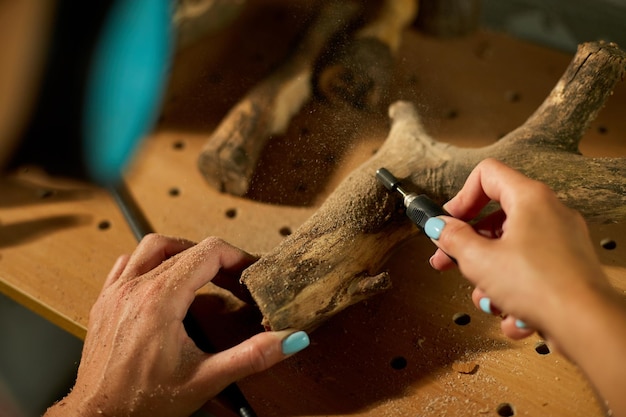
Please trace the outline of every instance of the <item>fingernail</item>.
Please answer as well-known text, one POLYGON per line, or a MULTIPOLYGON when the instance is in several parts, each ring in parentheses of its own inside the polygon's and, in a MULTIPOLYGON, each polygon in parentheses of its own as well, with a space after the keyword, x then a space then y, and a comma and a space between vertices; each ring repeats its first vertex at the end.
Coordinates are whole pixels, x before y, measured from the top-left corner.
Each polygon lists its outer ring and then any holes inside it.
POLYGON ((304 349, 309 346, 310 342, 309 336, 306 332, 302 331, 298 331, 291 334, 285 338, 282 342, 282 351, 284 355, 290 355, 298 352, 304 349))
POLYGON ((493 314, 491 307, 491 303, 490 298, 486 297, 484 297, 479 300, 479 305, 481 310, 486 313, 489 314, 493 314))
POLYGON ((515 322, 515 326, 520 329, 526 329, 528 327, 526 323, 521 320, 517 319, 515 322))
POLYGON ((445 223, 442 219, 435 217, 430 217, 426 222, 424 226, 424 230, 427 236, 434 240, 438 240, 445 225, 445 223))

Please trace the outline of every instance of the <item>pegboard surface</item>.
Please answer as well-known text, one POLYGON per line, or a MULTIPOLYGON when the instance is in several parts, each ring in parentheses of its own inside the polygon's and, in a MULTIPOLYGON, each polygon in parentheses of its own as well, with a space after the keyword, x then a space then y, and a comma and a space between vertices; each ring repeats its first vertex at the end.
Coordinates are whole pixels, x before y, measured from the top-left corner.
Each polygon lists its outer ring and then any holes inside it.
MULTIPOLYGON (((358 415, 363 416, 602 416, 602 408, 579 370, 535 336, 514 343, 499 334, 499 319, 477 311, 470 301, 471 287, 457 272, 440 273, 429 268, 428 259, 435 249, 427 239, 419 236, 397 249, 385 267, 390 271, 394 287, 386 293, 347 309, 313 333, 311 347, 268 371, 240 382, 240 386, 260 416, 358 415)), ((181 51, 173 68, 171 85, 157 130, 146 141, 128 177, 131 190, 158 232, 198 240, 214 234, 254 254, 269 251, 307 219, 348 173, 375 152, 385 138, 390 124, 386 115, 335 109, 313 99, 294 119, 285 135, 274 138, 265 150, 249 194, 244 199, 223 194, 206 185, 196 167, 197 155, 213 129, 233 104, 285 55, 307 9, 298 2, 266 1, 264 7, 249 7, 230 29, 181 51)), ((0 184, 0 288, 15 299, 78 336, 84 337, 88 314, 109 269, 119 254, 134 250, 135 240, 111 198, 103 191, 85 184, 50 178, 31 168, 0 184)), ((492 33, 481 32, 459 39, 439 40, 408 31, 399 52, 392 98, 415 101, 428 131, 439 140, 468 147, 488 145, 524 122, 544 99, 567 66, 571 56, 492 33)), ((621 83, 585 136, 580 150, 588 156, 626 156, 626 86, 621 83)), ((622 291, 626 289, 626 224, 591 224, 591 233, 612 283, 622 291)), ((215 403, 208 408, 223 413, 215 403)))

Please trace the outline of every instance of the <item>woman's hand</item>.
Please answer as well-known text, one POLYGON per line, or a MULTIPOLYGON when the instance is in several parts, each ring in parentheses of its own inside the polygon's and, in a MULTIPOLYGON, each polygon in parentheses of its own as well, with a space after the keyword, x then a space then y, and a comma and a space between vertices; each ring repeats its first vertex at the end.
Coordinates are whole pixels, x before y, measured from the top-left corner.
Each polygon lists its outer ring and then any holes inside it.
POLYGON ((188 416, 232 382, 249 375, 266 369, 308 345, 308 336, 303 332, 269 332, 258 334, 236 346, 216 354, 209 354, 200 350, 186 333, 183 322, 197 290, 219 275, 219 281, 224 281, 224 276, 236 276, 256 258, 216 238, 209 238, 198 244, 153 234, 144 238, 131 256, 120 257, 106 279, 102 292, 91 310, 88 331, 75 387, 66 398, 49 409, 45 416, 188 416))
POLYGON ((542 332, 554 346, 582 368, 607 403, 613 415, 626 416, 626 400, 622 388, 626 380, 626 311, 623 299, 610 286, 598 260, 589 236, 587 227, 580 214, 564 206, 547 186, 531 179, 495 160, 489 159, 480 163, 469 176, 462 190, 444 206, 453 217, 430 218, 424 229, 439 248, 431 259, 431 266, 441 270, 455 266, 446 253, 456 259, 462 274, 476 286, 472 298, 477 307, 492 313, 506 315, 501 325, 505 334, 517 338, 526 336, 532 332, 525 324, 542 332), (465 222, 474 219, 490 201, 500 202, 501 209, 472 226, 465 222))
POLYGON ((463 188, 444 208, 453 216, 434 220, 429 226, 441 232, 435 241, 439 249, 431 259, 431 265, 440 270, 450 268, 453 264, 443 251, 456 258, 462 274, 477 286, 473 296, 474 303, 484 311, 505 316, 502 325, 504 333, 516 339, 533 333, 527 326, 550 333, 551 319, 563 308, 562 301, 574 299, 580 294, 609 292, 609 286, 591 243, 586 225, 581 215, 563 205, 552 190, 542 183, 532 180, 492 158, 480 163, 469 176, 463 188), (490 201, 500 202, 501 209, 472 226, 465 222, 473 220, 490 201))

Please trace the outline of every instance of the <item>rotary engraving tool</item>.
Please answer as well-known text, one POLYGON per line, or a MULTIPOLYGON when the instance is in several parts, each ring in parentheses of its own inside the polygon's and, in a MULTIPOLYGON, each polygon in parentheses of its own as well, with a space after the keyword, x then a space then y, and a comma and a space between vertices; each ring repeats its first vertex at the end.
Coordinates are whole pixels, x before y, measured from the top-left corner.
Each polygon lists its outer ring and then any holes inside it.
POLYGON ((428 219, 442 215, 451 216, 442 207, 425 194, 417 194, 412 192, 408 192, 401 186, 401 182, 389 171, 385 168, 381 168, 376 171, 376 176, 380 183, 384 185, 389 191, 397 191, 402 195, 405 208, 406 208, 406 214, 411 220, 423 232, 428 219))

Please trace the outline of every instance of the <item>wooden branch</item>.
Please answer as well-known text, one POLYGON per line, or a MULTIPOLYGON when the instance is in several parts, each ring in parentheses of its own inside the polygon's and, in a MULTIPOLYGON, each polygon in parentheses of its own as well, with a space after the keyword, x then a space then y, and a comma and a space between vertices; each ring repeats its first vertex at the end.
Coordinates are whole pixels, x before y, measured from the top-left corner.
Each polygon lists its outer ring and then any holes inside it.
POLYGON ((225 192, 240 196, 246 193, 262 150, 269 139, 274 135, 284 133, 291 119, 312 95, 311 79, 315 61, 331 37, 348 23, 358 10, 354 2, 337 0, 326 3, 308 29, 293 55, 271 74, 257 85, 230 110, 202 149, 198 162, 199 168, 204 178, 213 186, 225 192))
POLYGON ((624 78, 626 54, 613 44, 590 43, 582 45, 565 73, 542 105, 523 125, 493 145, 477 149, 462 149, 432 139, 424 130, 414 106, 407 102, 397 102, 390 107, 391 127, 388 137, 378 153, 350 174, 311 218, 278 246, 245 271, 242 278, 262 312, 265 325, 272 329, 296 328, 310 330, 348 306, 386 289, 391 285, 388 275, 379 270, 394 247, 418 231, 398 210, 402 203, 376 182, 375 171, 384 165, 400 178, 410 179, 412 186, 442 202, 456 194, 475 165, 486 157, 495 157, 533 177, 549 184, 568 205, 579 210, 590 220, 613 221, 626 218, 626 158, 586 158, 577 151, 576 144, 609 95, 616 82, 624 78))
POLYGON ((421 0, 419 13, 417 17, 416 24, 418 29, 427 34, 440 37, 450 37, 466 35, 478 29, 480 22, 481 0, 421 0))
POLYGON ((332 51, 332 55, 317 77, 316 86, 321 95, 331 102, 338 103, 347 103, 355 108, 369 110, 379 110, 382 104, 389 104, 386 100, 393 73, 395 55, 400 45, 403 32, 414 21, 417 11, 417 0, 383 0, 377 15, 361 29, 356 32, 352 39, 340 46, 339 51, 332 51))
POLYGON ((176 39, 178 47, 184 47, 210 33, 216 32, 230 24, 240 13, 246 3, 246 0, 176 0, 174 7, 173 24, 176 31, 176 39))

